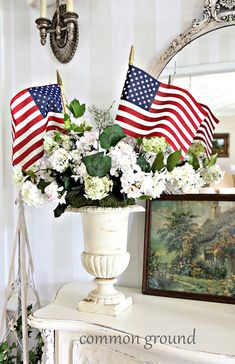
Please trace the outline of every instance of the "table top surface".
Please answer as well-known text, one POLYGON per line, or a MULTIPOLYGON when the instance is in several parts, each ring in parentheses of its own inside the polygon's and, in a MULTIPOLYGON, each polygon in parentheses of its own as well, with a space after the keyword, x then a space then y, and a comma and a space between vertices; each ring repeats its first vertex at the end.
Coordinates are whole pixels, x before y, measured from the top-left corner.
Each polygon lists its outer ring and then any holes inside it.
MULTIPOLYGON (((97 325, 126 333, 145 337, 148 335, 184 335, 187 337, 192 334, 195 328, 195 345, 190 346, 190 350, 229 355, 235 356, 235 305, 210 302, 189 300, 156 296, 143 295, 140 289, 119 287, 119 290, 123 292, 126 296, 132 296, 133 301, 133 305, 116 317, 100 315, 91 313, 79 312, 77 308, 78 302, 88 294, 93 287, 93 283, 70 283, 61 288, 57 293, 53 302, 35 312, 29 319, 31 326, 45 329, 78 331, 82 324, 97 325)), ((182 347, 187 348, 184 344, 182 347)))

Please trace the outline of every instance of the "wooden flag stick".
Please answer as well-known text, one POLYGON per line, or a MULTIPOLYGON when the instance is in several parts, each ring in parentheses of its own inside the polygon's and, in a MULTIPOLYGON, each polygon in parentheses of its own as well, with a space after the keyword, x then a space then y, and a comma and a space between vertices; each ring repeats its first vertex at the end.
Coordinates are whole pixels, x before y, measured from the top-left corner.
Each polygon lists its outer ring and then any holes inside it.
POLYGON ((173 83, 173 76, 171 75, 169 75, 168 80, 168 85, 172 85, 173 83))
POLYGON ((133 65, 134 59, 134 46, 132 45, 130 50, 129 59, 129 65, 133 65))
POLYGON ((60 75, 58 69, 57 72, 57 82, 60 87, 61 91, 61 95, 63 107, 65 113, 69 112, 68 111, 67 108, 66 104, 67 106, 67 104, 64 92, 63 83, 60 75))

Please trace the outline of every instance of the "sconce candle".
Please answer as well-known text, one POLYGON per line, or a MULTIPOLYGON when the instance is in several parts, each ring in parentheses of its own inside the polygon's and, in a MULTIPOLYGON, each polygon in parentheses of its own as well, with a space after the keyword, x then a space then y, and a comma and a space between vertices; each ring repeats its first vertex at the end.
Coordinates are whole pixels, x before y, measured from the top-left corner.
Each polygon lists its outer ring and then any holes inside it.
POLYGON ((40 0, 40 17, 42 18, 46 18, 47 12, 47 0, 40 0))
POLYGON ((67 0, 67 5, 66 3, 67 7, 67 12, 73 12, 74 11, 74 7, 73 0, 67 0))

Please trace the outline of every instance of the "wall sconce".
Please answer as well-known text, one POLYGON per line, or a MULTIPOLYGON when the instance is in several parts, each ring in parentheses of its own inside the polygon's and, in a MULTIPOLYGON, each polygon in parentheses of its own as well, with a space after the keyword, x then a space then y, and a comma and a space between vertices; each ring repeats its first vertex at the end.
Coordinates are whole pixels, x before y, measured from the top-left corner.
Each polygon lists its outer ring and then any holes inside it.
POLYGON ((47 35, 50 34, 50 44, 53 52, 58 61, 62 63, 68 63, 73 57, 77 48, 79 37, 78 18, 78 14, 74 12, 73 4, 73 0, 67 0, 67 4, 60 4, 60 0, 56 0, 56 10, 52 20, 48 19, 46 14, 47 10, 47 0, 40 0, 40 18, 36 19, 36 23, 40 33, 41 44, 44 46, 46 43, 47 35))

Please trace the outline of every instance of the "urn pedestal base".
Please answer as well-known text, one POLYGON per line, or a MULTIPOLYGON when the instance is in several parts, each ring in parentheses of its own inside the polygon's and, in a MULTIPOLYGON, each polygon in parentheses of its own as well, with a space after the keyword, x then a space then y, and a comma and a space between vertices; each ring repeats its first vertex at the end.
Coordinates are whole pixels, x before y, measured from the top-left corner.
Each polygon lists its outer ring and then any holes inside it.
POLYGON ((142 206, 131 206, 114 208, 108 207, 92 207, 70 208, 69 211, 80 212, 82 217, 84 242, 84 251, 81 257, 82 263, 86 271, 95 277, 96 288, 88 294, 88 296, 78 303, 78 310, 85 312, 94 313, 113 316, 117 315, 132 305, 132 301, 131 297, 125 297, 124 294, 116 290, 114 286, 117 281, 116 277, 121 275, 126 269, 129 263, 130 255, 127 251, 128 221, 130 212, 141 212, 145 210, 142 206))
POLYGON ((113 285, 118 281, 114 278, 108 279, 97 278, 94 280, 97 286, 94 290, 89 293, 88 297, 84 299, 78 303, 78 307, 79 311, 86 312, 115 316, 125 310, 132 305, 132 297, 127 297, 122 293, 116 290, 113 285))

